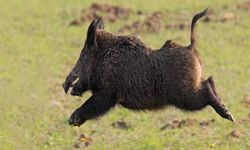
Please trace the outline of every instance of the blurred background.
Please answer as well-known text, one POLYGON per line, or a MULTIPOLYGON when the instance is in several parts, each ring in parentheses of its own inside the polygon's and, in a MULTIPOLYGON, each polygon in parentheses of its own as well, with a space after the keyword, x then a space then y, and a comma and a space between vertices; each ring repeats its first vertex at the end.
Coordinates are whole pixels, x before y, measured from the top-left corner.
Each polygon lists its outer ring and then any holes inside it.
POLYGON ((49 0, 0 0, 0 150, 19 149, 97 149, 151 150, 202 149, 230 149, 239 150, 250 149, 250 44, 250 0, 209 0, 205 1, 197 0, 190 1, 186 0, 147 0, 143 1, 131 0, 127 1, 105 0, 98 1, 78 0, 59 0, 55 1, 49 0), (198 50, 204 63, 204 77, 213 75, 220 95, 224 104, 229 107, 238 123, 233 124, 217 115, 212 108, 208 107, 201 111, 193 113, 184 112, 172 107, 156 112, 132 112, 120 107, 116 108, 106 115, 96 120, 86 122, 80 128, 68 126, 67 120, 72 111, 81 105, 92 93, 87 93, 81 98, 74 97, 64 94, 61 85, 78 58, 86 36, 86 29, 94 17, 104 16, 105 30, 117 34, 135 35, 152 48, 156 49, 162 46, 165 41, 169 39, 184 45, 189 44, 190 23, 193 15, 209 6, 209 13, 207 17, 198 23, 198 50))

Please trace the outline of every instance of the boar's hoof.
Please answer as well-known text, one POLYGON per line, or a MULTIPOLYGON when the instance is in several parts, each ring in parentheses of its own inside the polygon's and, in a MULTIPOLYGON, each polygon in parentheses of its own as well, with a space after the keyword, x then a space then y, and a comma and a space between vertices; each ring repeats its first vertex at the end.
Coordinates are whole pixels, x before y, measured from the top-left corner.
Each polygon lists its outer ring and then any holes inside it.
POLYGON ((235 122, 233 115, 229 112, 228 108, 226 108, 222 103, 222 111, 220 115, 224 118, 229 120, 233 122, 235 122))
POLYGON ((213 85, 210 84, 212 83, 207 83, 207 85, 209 93, 210 100, 210 104, 220 116, 233 122, 235 122, 233 115, 229 112, 228 108, 225 107, 221 102, 220 97, 219 99, 218 95, 214 94, 217 93, 213 91, 216 91, 212 89, 213 85))
POLYGON ((86 120, 78 110, 76 110, 71 116, 68 120, 69 125, 78 126, 78 127, 82 125, 86 120))

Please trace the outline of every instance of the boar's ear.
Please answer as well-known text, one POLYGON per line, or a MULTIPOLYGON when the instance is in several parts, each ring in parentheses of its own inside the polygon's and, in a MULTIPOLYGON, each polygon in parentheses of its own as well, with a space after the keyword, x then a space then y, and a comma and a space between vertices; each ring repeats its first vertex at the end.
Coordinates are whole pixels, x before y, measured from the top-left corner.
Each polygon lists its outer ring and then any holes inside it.
POLYGON ((99 29, 104 29, 104 26, 102 18, 101 17, 97 19, 94 19, 91 23, 88 28, 87 35, 87 37, 86 42, 88 47, 90 48, 95 47, 97 46, 96 37, 96 30, 99 29))

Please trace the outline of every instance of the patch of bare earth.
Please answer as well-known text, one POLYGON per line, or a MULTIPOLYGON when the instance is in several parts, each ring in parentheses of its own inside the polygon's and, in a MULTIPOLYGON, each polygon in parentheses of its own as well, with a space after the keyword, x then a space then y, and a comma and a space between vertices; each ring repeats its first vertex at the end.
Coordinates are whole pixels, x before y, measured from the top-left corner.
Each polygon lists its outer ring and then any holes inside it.
POLYGON ((75 19, 71 21, 69 25, 80 25, 84 23, 85 22, 89 22, 98 17, 103 16, 103 17, 105 21, 114 22, 118 20, 119 19, 128 19, 130 14, 131 9, 119 6, 111 5, 107 4, 103 4, 93 3, 89 8, 85 9, 82 10, 80 16, 75 19))
POLYGON ((173 29, 184 30, 185 28, 189 28, 190 27, 190 23, 185 21, 181 21, 183 22, 175 22, 167 24, 166 27, 168 29, 173 29))
POLYGON ((92 143, 92 139, 91 138, 86 136, 87 135, 81 134, 78 139, 77 141, 73 146, 73 148, 79 149, 77 148, 83 148, 88 146, 92 143))
POLYGON ((214 10, 210 8, 208 11, 208 13, 203 21, 208 23, 209 22, 224 22, 229 21, 236 20, 236 16, 233 12, 225 10, 224 12, 220 13, 215 12, 214 10))
MULTIPOLYGON (((161 22, 163 16, 162 12, 156 11, 145 17, 145 19, 141 20, 137 20, 133 22, 130 24, 126 24, 119 29, 118 32, 128 32, 136 33, 151 32, 149 33, 159 32, 163 27, 163 25, 162 20, 161 22)), ((141 11, 138 11, 137 14, 140 15, 144 15, 146 14, 141 11)))
MULTIPOLYGON (((127 23, 120 28, 118 32, 122 33, 126 32, 134 34, 143 33, 157 33, 164 29, 170 29, 179 30, 190 29, 190 20, 186 20, 185 17, 177 19, 174 16, 173 21, 169 16, 176 15, 169 13, 165 13, 161 11, 156 11, 149 13, 139 10, 134 12, 131 8, 113 5, 105 3, 101 4, 97 3, 93 3, 90 7, 82 10, 79 16, 72 20, 68 25, 81 25, 86 22, 90 22, 94 19, 103 16, 104 20, 108 22, 113 23, 119 20, 128 20, 131 15, 135 16, 135 17, 139 18, 131 23, 127 23), (170 21, 163 21, 167 16, 170 21)), ((215 9, 209 8, 207 15, 203 21, 207 23, 212 22, 222 22, 233 21, 237 19, 236 14, 228 9, 230 7, 226 6, 219 12, 215 12, 215 9)), ((250 8, 250 1, 241 3, 235 5, 237 8, 247 10, 250 8)))
POLYGON ((240 138, 241 136, 241 134, 239 130, 235 129, 230 133, 230 136, 236 138, 240 138))
POLYGON ((250 107, 250 96, 246 96, 243 101, 243 103, 244 103, 246 107, 250 107))
POLYGON ((237 4, 237 8, 247 11, 249 11, 250 9, 250 1, 246 1, 246 2, 239 3, 237 4))
POLYGON ((209 120, 199 121, 195 119, 185 119, 183 120, 174 120, 171 122, 166 124, 162 127, 160 128, 161 130, 172 129, 187 127, 193 126, 196 125, 200 125, 201 127, 205 127, 210 125, 212 123, 216 121, 213 119, 209 120))
POLYGON ((126 123, 122 118, 121 120, 113 122, 111 125, 113 126, 111 127, 122 129, 127 130, 132 127, 126 123))

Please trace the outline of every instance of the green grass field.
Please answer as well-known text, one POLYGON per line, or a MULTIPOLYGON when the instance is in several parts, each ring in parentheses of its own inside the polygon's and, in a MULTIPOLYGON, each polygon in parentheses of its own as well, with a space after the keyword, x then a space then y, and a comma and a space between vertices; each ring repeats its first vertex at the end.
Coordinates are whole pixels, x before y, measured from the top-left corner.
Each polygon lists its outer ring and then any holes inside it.
MULTIPOLYGON (((184 112, 172 107, 156 112, 131 112, 121 107, 117 107, 105 116, 96 120, 86 122, 80 128, 69 126, 67 120, 73 110, 80 106, 91 94, 87 93, 81 98, 73 97, 69 95, 65 95, 61 86, 66 76, 71 69, 79 55, 84 41, 89 22, 79 26, 68 26, 69 22, 77 16, 81 10, 91 5, 92 1, 80 0, 59 0, 55 1, 49 0, 0 0, 0 150, 25 150, 48 149, 54 150, 69 149, 74 149, 80 135, 84 134, 93 140, 88 147, 80 145, 81 149, 98 149, 149 150, 170 150, 189 149, 250 150, 250 107, 243 102, 246 96, 250 94, 250 12, 237 8, 236 4, 244 2, 239 0, 210 0, 206 1, 168 0, 148 0, 143 2, 135 0, 125 1, 101 1, 105 3, 129 7, 134 10, 141 10, 146 12, 161 11, 168 15, 164 16, 164 21, 171 23, 171 18, 185 15, 186 21, 191 21, 193 15, 208 6, 215 11, 215 15, 227 12, 233 12, 235 19, 224 22, 198 22, 198 50, 204 63, 204 70, 205 78, 213 74, 221 99, 229 108, 237 121, 236 125, 221 118, 216 114, 212 108, 208 107, 201 111, 192 113, 184 112), (160 130, 164 125, 173 123, 174 120, 178 122, 184 120, 189 121, 180 127, 160 130), (112 123, 122 119, 130 126, 127 130, 113 127, 112 123), (201 126, 200 123, 215 119, 207 125, 201 126), (231 134, 234 129, 234 135, 231 134)), ((159 48, 166 40, 170 39, 188 46, 189 40, 189 29, 180 30, 172 29, 165 29, 158 33, 142 33, 137 36, 153 48, 159 48)), ((123 19, 114 23, 105 22, 105 30, 117 34, 117 29, 124 24, 123 19)), ((132 15, 128 21, 136 17, 132 15)))

